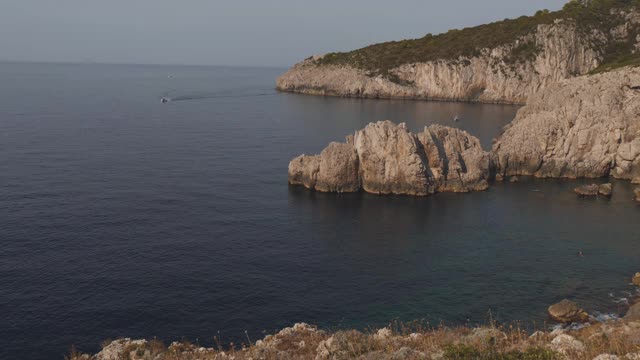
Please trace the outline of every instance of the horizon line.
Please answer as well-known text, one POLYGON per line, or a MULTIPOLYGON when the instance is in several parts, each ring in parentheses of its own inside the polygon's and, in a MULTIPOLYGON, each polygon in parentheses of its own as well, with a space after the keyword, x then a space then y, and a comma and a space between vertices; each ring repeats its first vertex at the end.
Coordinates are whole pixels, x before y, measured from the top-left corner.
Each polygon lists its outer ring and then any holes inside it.
POLYGON ((169 63, 145 63, 125 62, 91 61, 70 61, 42 60, 29 60, 7 59, 0 59, 0 63, 7 63, 38 64, 74 65, 108 65, 131 66, 151 66, 182 67, 219 67, 242 68, 253 68, 276 69, 285 69, 289 67, 285 65, 281 66, 263 65, 234 65, 212 64, 191 64, 169 63))

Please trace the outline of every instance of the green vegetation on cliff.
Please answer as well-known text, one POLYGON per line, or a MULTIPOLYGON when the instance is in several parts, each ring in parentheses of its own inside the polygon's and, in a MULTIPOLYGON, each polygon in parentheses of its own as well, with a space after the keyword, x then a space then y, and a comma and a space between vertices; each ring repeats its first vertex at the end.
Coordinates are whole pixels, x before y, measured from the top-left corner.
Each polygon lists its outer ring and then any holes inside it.
MULTIPOLYGON (((472 57, 480 55, 482 49, 489 49, 512 43, 522 37, 535 31, 539 25, 550 24, 559 19, 574 21, 581 32, 590 33, 594 28, 608 35, 615 27, 624 23, 624 19, 614 14, 616 9, 640 8, 640 0, 572 0, 564 6, 562 10, 553 12, 546 10, 539 11, 533 16, 523 16, 516 19, 507 19, 489 24, 458 30, 453 30, 437 35, 428 34, 418 39, 386 42, 369 46, 349 52, 330 53, 318 60, 318 64, 347 65, 367 71, 372 75, 380 75, 389 76, 389 70, 405 64, 433 61, 441 59, 457 59, 461 57, 472 57)), ((629 36, 629 41, 619 43, 609 39, 602 44, 595 44, 602 52, 603 64, 599 71, 605 71, 612 67, 625 66, 620 64, 639 64, 640 58, 632 53, 635 37, 629 36)), ((535 57, 540 50, 534 41, 527 41, 515 47, 505 61, 509 63, 515 63, 529 60, 535 57)), ((640 31, 637 26, 631 33, 640 31)))

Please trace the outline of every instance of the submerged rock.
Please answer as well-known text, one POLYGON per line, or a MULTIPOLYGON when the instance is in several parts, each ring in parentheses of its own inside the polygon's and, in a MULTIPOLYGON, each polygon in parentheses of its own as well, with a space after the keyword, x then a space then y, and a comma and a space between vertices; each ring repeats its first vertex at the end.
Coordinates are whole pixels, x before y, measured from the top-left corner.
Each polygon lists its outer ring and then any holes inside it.
POLYGON ((599 191, 599 186, 596 184, 588 184, 590 185, 586 185, 580 186, 574 189, 575 193, 581 196, 597 196, 599 191))
POLYGON ((397 194, 423 196, 439 192, 462 192, 487 190, 491 157, 483 150, 478 139, 461 130, 438 125, 429 126, 416 135, 409 131, 404 124, 397 125, 389 121, 380 121, 366 126, 345 143, 331 143, 320 155, 310 156, 303 155, 296 158, 289 163, 289 183, 297 185, 303 185, 310 189, 331 192, 347 192, 362 189, 367 192, 377 194, 397 194))
POLYGON ((560 302, 550 306, 548 309, 548 313, 553 320, 563 323, 583 322, 587 321, 589 317, 587 312, 582 309, 575 303, 567 299, 565 299, 560 302))
POLYGON ((625 68, 600 75, 584 76, 559 82, 531 96, 526 106, 519 110, 514 121, 505 127, 505 131, 493 145, 494 159, 498 173, 506 176, 519 175, 531 175, 539 177, 596 178, 610 175, 617 178, 630 179, 640 177, 640 92, 632 89, 632 85, 640 83, 640 68, 625 68))
POLYGON ((599 185, 598 192, 599 195, 605 196, 609 197, 612 196, 613 191, 613 187, 611 183, 605 183, 607 184, 603 184, 599 185))

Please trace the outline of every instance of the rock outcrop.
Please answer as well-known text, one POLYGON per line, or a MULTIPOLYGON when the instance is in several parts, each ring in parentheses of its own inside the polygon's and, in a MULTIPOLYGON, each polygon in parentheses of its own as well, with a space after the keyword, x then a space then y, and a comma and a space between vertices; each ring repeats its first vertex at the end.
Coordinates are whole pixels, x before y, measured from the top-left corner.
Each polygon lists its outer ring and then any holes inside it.
POLYGON ((640 68, 626 68, 598 75, 586 76, 559 82, 532 96, 526 106, 520 109, 514 121, 506 127, 504 132, 493 146, 494 161, 499 176, 530 175, 538 177, 579 178, 596 178, 610 175, 617 178, 632 179, 640 176, 640 90, 635 89, 640 83, 640 68))
POLYGON ((370 124, 363 129, 355 132, 354 145, 360 161, 360 172, 362 187, 366 192, 380 194, 428 195, 435 191, 432 180, 427 173, 427 160, 417 137, 406 129, 404 124, 396 125, 389 121, 370 124))
POLYGON ((553 339, 549 345, 550 348, 559 353, 567 357, 581 356, 585 349, 584 343, 578 340, 574 337, 566 334, 562 334, 557 336, 553 339))
POLYGON ((485 190, 488 186, 490 163, 490 155, 482 149, 479 140, 462 130, 436 125, 426 127, 422 133, 414 134, 408 130, 404 124, 396 125, 388 120, 370 124, 347 139, 347 143, 331 143, 320 155, 310 156, 303 155, 296 158, 289 163, 289 183, 324 192, 353 192, 362 189, 367 192, 377 194, 395 194, 424 196, 439 192, 463 192, 485 190))
POLYGON ((608 197, 612 196, 613 190, 613 185, 610 183, 606 183, 604 184, 590 184, 577 187, 574 190, 575 193, 581 196, 590 197, 598 196, 599 195, 603 196, 608 197))
POLYGON ((596 196, 598 195, 599 187, 597 184, 588 184, 590 185, 585 185, 577 187, 574 190, 575 193, 581 196, 590 197, 596 196))
POLYGON ((318 156, 306 156, 302 155, 290 162, 289 167, 289 181, 293 184, 301 184, 308 188, 326 192, 352 192, 360 190, 360 183, 358 175, 358 157, 352 144, 348 144, 333 142, 318 156))
POLYGON ((632 305, 623 318, 628 321, 640 321, 640 303, 635 303, 637 304, 632 305))
POLYGON ((419 329, 417 333, 406 334, 394 332, 384 329, 361 332, 356 330, 324 331, 303 323, 296 324, 255 342, 234 347, 223 344, 212 347, 205 347, 188 341, 174 342, 167 346, 157 339, 146 341, 117 340, 106 344, 103 351, 95 355, 71 353, 67 358, 74 360, 204 360, 305 359, 327 360, 344 359, 374 360, 439 359, 555 359, 578 360, 592 359, 607 360, 615 359, 628 360, 640 360, 640 355, 637 351, 640 334, 640 322, 629 320, 618 320, 577 329, 571 328, 550 332, 538 331, 529 337, 523 336, 523 331, 505 326, 500 329, 493 327, 472 328, 468 327, 441 327, 434 329, 419 329))
POLYGON ((612 196, 613 192, 613 185, 610 183, 607 183, 599 185, 598 192, 598 194, 603 196, 608 197, 612 196))
POLYGON ((587 321, 589 317, 588 314, 575 303, 569 300, 565 299, 560 302, 550 306, 547 311, 552 319, 558 322, 564 323, 581 322, 587 321))

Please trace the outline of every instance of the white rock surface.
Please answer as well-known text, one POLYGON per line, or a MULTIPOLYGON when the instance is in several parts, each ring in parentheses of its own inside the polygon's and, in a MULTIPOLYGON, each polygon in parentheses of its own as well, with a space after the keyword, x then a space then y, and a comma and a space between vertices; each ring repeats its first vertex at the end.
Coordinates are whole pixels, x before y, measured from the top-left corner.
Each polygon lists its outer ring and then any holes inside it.
POLYGON ((640 90, 632 88, 640 85, 640 68, 624 68, 619 70, 599 75, 585 76, 559 82, 532 96, 528 104, 519 111, 515 119, 505 130, 493 147, 494 159, 500 175, 533 175, 539 177, 592 178, 610 175, 618 178, 632 179, 640 176, 640 90))
POLYGON ((401 80, 402 85, 381 77, 371 77, 365 71, 348 66, 326 65, 318 66, 316 61, 322 56, 312 57, 296 65, 277 79, 277 89, 308 94, 376 98, 403 98, 455 100, 506 103, 524 103, 531 94, 560 80, 587 73, 598 66, 600 62, 599 52, 593 49, 593 39, 600 39, 604 36, 596 32, 586 36, 582 35, 573 24, 567 21, 560 21, 553 24, 539 25, 535 31, 518 39, 512 43, 481 51, 479 56, 448 59, 402 65, 390 71, 401 80), (534 43, 540 50, 535 58, 524 62, 508 60, 513 49, 524 43, 534 43))
POLYGON ((124 352, 127 347, 133 345, 141 346, 146 344, 148 342, 145 340, 132 340, 129 338, 126 338, 113 341, 102 349, 102 350, 93 357, 94 360, 120 360, 125 356, 124 352))
POLYGON ((377 194, 398 194, 424 196, 439 192, 464 192, 488 189, 488 184, 491 156, 482 149, 479 140, 462 130, 436 125, 425 127, 424 131, 416 135, 409 131, 404 124, 397 125, 389 121, 374 122, 360 130, 345 144, 331 143, 320 155, 310 156, 301 155, 289 163, 289 182, 320 191, 356 191, 361 188, 367 192, 377 194))
POLYGON ((571 355, 576 355, 584 352, 585 348, 584 344, 570 335, 563 334, 559 335, 553 339, 550 345, 550 348, 555 351, 566 356, 571 355))

